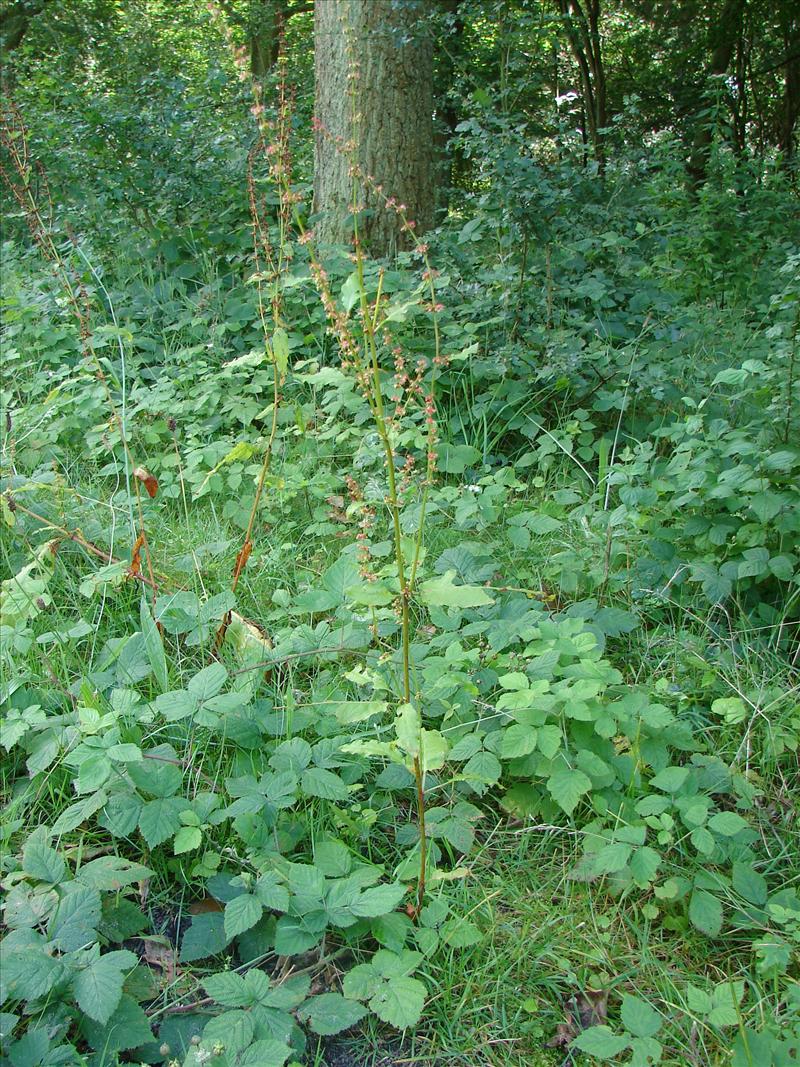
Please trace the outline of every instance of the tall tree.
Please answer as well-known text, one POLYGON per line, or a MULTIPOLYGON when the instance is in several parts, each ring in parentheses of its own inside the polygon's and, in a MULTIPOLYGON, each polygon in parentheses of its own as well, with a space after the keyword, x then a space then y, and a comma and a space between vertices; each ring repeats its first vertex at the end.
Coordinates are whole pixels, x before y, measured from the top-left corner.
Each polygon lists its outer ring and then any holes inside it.
POLYGON ((0 5, 0 54, 13 51, 22 41, 32 21, 46 6, 47 0, 11 0, 0 5))
MULTIPOLYGON (((727 73, 741 37, 746 0, 725 0, 717 16, 710 21, 708 31, 709 60, 707 72, 710 78, 719 78, 727 73)), ((698 118, 688 166, 689 177, 692 187, 697 188, 705 181, 712 140, 712 126, 702 113, 698 118)))
POLYGON ((557 5, 561 14, 565 31, 574 57, 579 67, 585 118, 589 135, 600 172, 604 171, 606 161, 604 131, 608 121, 606 77, 602 49, 600 28, 601 6, 599 0, 558 0, 557 5))
MULTIPOLYGON (((323 240, 346 241, 352 231, 349 215, 352 205, 353 177, 351 171, 353 161, 391 196, 404 205, 419 234, 432 225, 434 210, 433 61, 432 44, 424 18, 428 11, 427 0, 325 0, 315 6, 316 121, 314 205, 321 218, 316 230, 323 240)), ((406 243, 396 212, 388 210, 369 187, 359 189, 358 199, 366 207, 359 220, 360 237, 374 255, 388 255, 406 243)))
POLYGON ((244 34, 249 57, 250 72, 256 80, 263 80, 273 69, 277 61, 282 35, 290 19, 296 15, 311 11, 313 0, 244 0, 220 0, 220 7, 230 24, 244 34))
POLYGON ((779 148, 783 154, 784 163, 788 168, 792 165, 795 154, 795 129, 800 113, 800 12, 786 4, 782 7, 780 20, 785 56, 783 61, 784 73, 784 87, 778 143, 779 148))

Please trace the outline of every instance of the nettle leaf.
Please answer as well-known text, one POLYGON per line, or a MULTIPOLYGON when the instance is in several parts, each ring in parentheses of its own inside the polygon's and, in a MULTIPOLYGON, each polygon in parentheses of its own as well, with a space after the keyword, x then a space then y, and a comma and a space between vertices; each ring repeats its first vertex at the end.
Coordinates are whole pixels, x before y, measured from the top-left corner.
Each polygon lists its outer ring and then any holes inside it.
POLYGON ((331 1036, 350 1028, 360 1021, 367 1013, 367 1008, 356 1002, 347 999, 338 993, 332 992, 310 998, 298 1013, 301 1020, 308 1022, 313 1032, 323 1036, 331 1036))
POLYGON ((262 914, 263 906, 259 899, 253 894, 245 893, 226 903, 224 914, 224 927, 226 935, 229 939, 249 929, 257 923, 262 914))
POLYGON ((138 964, 138 958, 131 952, 124 950, 117 950, 100 955, 87 967, 80 971, 73 984, 76 999, 80 1008, 91 1018, 103 1025, 108 1022, 120 1003, 125 975, 138 964))
POLYGON ((583 795, 591 790, 592 784, 587 775, 580 771, 565 766, 554 772, 546 783, 548 791, 554 800, 567 815, 571 815, 583 795))
POLYGON ((420 584, 420 600, 430 607, 476 608, 491 605, 494 601, 483 587, 471 585, 456 585, 453 580, 456 575, 455 570, 449 570, 442 577, 429 580, 420 584))

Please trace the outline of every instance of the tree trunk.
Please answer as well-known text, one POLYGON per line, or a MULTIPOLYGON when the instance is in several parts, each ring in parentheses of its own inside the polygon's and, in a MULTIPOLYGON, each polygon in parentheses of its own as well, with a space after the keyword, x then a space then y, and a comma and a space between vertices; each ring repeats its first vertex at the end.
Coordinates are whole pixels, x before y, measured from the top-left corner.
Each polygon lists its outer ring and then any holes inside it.
POLYGON ((569 43, 580 72, 586 124, 600 175, 605 172, 606 158, 604 130, 608 123, 606 78, 602 50, 600 27, 601 5, 599 0, 585 0, 585 10, 580 0, 556 0, 562 17, 569 43))
MULTIPOLYGON (((726 0, 718 19, 711 29, 709 41, 711 52, 708 74, 713 77, 719 77, 727 73, 737 42, 740 37, 746 0, 726 0)), ((700 120, 696 128, 688 168, 691 187, 696 190, 705 182, 712 141, 712 128, 710 122, 700 120)))
POLYGON ((0 54, 9 53, 17 48, 21 43, 30 26, 32 20, 45 8, 47 0, 12 0, 0 8, 0 54))
POLYGON ((795 153, 795 129, 800 113, 800 16, 785 10, 782 28, 786 59, 784 70, 784 86, 779 141, 778 147, 782 153, 784 167, 791 168, 795 153))
POLYGON ((465 169, 463 154, 453 143, 460 118, 455 105, 448 93, 456 74, 456 60, 462 58, 464 22, 458 11, 463 0, 439 0, 439 5, 445 16, 444 32, 447 36, 445 45, 436 56, 437 66, 435 105, 438 122, 435 134, 438 173, 444 179, 440 184, 445 188, 438 188, 440 197, 459 181, 465 169))
MULTIPOLYGON (((434 163, 431 41, 420 21, 427 7, 419 0, 325 0, 315 6, 316 121, 314 210, 321 215, 315 229, 321 240, 342 243, 352 237, 353 162, 399 204, 406 204, 406 215, 416 223, 415 234, 421 234, 432 224, 434 209, 434 163)), ((361 183, 355 200, 366 209, 359 214, 359 237, 372 254, 384 257, 409 244, 396 212, 385 207, 382 198, 361 183)))
POLYGON ((282 5, 276 0, 261 0, 261 3, 251 3, 248 15, 248 24, 247 28, 249 48, 250 70, 254 79, 261 81, 269 74, 277 62, 281 28, 286 15, 282 5))

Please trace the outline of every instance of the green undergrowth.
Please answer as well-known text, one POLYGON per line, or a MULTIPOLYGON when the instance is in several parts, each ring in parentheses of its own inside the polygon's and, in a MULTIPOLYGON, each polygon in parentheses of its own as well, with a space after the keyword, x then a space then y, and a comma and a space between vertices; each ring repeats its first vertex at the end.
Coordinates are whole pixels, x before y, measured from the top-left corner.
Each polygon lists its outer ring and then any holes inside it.
POLYGON ((474 130, 494 196, 472 191, 431 240, 437 274, 420 251, 400 254, 390 268, 314 245, 286 177, 271 171, 278 217, 268 224, 281 267, 254 274, 242 218, 211 236, 137 234, 148 255, 101 261, 108 236, 97 229, 59 251, 92 312, 90 331, 18 236, 5 245, 2 521, 3 1050, 13 1067, 137 1062, 229 1067, 382 1063, 545 1064, 565 1062, 782 1067, 795 1063, 800 1038, 798 801, 800 562, 800 375, 796 373, 800 261, 791 231, 774 224, 789 193, 781 185, 750 189, 749 223, 725 188, 711 183, 692 205, 657 175, 637 183, 610 174, 606 201, 580 171, 529 177, 559 208, 520 263, 520 226, 501 164, 517 151, 511 130, 490 139, 474 130), (715 239, 718 217, 730 220, 730 243, 715 239))

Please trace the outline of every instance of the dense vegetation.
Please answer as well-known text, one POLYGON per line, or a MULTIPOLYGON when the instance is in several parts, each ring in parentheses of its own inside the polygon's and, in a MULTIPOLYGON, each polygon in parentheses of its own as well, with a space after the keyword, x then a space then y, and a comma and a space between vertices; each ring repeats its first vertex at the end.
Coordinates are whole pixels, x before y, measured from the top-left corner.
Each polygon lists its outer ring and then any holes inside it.
MULTIPOLYGON (((0 131, 3 195, 2 388, 2 910, 0 1043, 11 1067, 75 1064, 295 1065, 596 1063, 790 1067, 800 1060, 800 222, 795 128, 800 107, 800 17, 791 2, 366 0, 387 22, 380 54, 411 41, 431 73, 433 154, 414 151, 410 179, 370 124, 403 101, 374 95, 374 40, 353 20, 340 56, 351 105, 329 131, 315 114, 314 11, 302 3, 133 0, 3 0, 0 11, 5 80, 0 131), (334 211, 313 169, 335 146, 352 200, 334 211), (392 175, 430 198, 414 219, 394 195, 392 175), (385 175, 362 155, 366 143, 385 149, 385 175)), ((365 0, 318 0, 316 94, 327 75, 325 17, 355 18, 365 0)))

